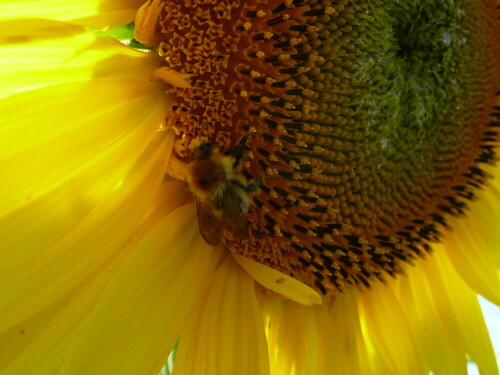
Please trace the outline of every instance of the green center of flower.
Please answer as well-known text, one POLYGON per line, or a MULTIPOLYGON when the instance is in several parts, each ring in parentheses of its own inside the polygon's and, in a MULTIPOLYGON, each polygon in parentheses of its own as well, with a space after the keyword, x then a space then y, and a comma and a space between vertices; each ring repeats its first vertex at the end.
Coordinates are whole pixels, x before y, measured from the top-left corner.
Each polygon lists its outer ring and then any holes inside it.
POLYGON ((249 150, 241 172, 249 181, 266 176, 244 217, 250 230, 250 238, 242 238, 229 230, 224 231, 224 244, 233 253, 249 257, 304 282, 323 294, 334 295, 352 288, 367 287, 372 280, 400 272, 400 264, 427 253, 430 242, 438 240, 448 214, 459 215, 486 177, 478 165, 494 160, 493 145, 497 134, 488 124, 488 113, 498 86, 498 32, 490 18, 495 5, 472 1, 388 1, 376 6, 370 1, 323 1, 309 0, 267 1, 201 1, 169 0, 162 3, 157 31, 159 42, 158 51, 170 69, 182 74, 189 74, 191 87, 180 87, 168 122, 179 134, 177 154, 186 154, 190 139, 203 135, 223 150, 232 149, 246 133, 255 132, 247 142, 249 150))

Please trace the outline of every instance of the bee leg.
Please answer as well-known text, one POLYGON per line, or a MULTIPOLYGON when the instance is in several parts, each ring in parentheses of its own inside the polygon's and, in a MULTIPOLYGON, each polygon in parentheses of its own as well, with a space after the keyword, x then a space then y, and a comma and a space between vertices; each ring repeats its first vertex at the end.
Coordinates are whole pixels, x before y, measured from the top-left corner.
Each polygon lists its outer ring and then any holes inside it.
POLYGON ((243 190, 247 192, 253 192, 257 190, 260 186, 262 183, 264 179, 264 177, 259 177, 255 182, 247 184, 246 186, 242 187, 243 190))
POLYGON ((247 135, 244 135, 236 146, 236 147, 228 151, 224 154, 229 155, 234 155, 235 159, 235 160, 233 164, 233 169, 236 169, 239 165, 241 161, 243 158, 245 152, 246 144, 250 136, 250 134, 245 134, 247 135))
POLYGON ((246 187, 241 181, 234 179, 230 179, 229 182, 234 185, 246 191, 246 187))
POLYGON ((258 189, 258 187, 262 184, 263 180, 262 176, 260 178, 255 181, 255 182, 247 184, 246 185, 240 181, 235 179, 230 179, 229 182, 234 185, 243 190, 247 192, 252 192, 258 189))

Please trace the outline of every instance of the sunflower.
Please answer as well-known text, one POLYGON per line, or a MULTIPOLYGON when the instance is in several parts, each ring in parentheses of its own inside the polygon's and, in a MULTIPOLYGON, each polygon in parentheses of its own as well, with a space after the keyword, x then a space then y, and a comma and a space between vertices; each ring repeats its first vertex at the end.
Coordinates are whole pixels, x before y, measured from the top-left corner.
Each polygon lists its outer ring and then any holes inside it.
POLYGON ((0 215, 0 374, 158 374, 175 346, 174 374, 286 374, 458 374, 466 372, 467 358, 474 360, 483 375, 499 373, 477 298, 478 293, 500 306, 500 183, 500 172, 494 165, 499 123, 500 36, 496 0, 404 1, 253 0, 247 1, 200 0, 88 1, 68 2, 3 2, 0 23, 1 56, 0 215), (212 161, 204 182, 213 182, 217 171, 223 171, 219 197, 192 182, 201 180, 192 167, 202 159, 212 161), (134 39, 128 46, 95 30, 107 30, 135 21, 134 39), (229 218, 229 206, 241 210, 229 218))

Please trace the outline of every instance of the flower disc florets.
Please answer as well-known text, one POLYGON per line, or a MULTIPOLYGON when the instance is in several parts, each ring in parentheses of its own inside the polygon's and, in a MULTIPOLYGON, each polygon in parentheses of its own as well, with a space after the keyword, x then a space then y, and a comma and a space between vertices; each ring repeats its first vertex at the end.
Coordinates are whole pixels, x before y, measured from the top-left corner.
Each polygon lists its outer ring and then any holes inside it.
POLYGON ((223 241, 230 252, 252 258, 304 282, 325 295, 335 295, 351 288, 368 287, 371 281, 401 272, 400 265, 426 253, 446 226, 446 216, 463 214, 467 202, 487 177, 480 165, 495 160, 493 146, 497 139, 497 125, 487 111, 498 88, 498 52, 493 48, 500 32, 488 21, 490 12, 497 12, 494 2, 424 1, 417 7, 412 1, 395 1, 373 7, 370 1, 331 1, 301 0, 273 1, 204 1, 166 0, 161 2, 156 30, 157 49, 170 70, 185 76, 190 84, 175 89, 177 99, 169 116, 169 124, 186 144, 194 137, 205 136, 222 150, 230 150, 246 133, 255 132, 248 141, 249 153, 241 171, 249 180, 267 176, 245 217, 251 232, 250 238, 243 239, 226 230, 223 241))

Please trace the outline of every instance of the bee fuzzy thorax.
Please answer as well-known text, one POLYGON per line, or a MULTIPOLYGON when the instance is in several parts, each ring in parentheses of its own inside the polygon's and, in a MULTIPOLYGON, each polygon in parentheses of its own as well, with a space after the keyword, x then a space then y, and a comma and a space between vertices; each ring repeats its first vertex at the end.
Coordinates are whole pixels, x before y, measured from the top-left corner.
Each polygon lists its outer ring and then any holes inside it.
POLYGON ((193 194, 200 199, 205 200, 210 198, 211 196, 219 194, 225 183, 229 168, 231 164, 225 160, 226 158, 214 156, 206 159, 196 159, 188 164, 187 182, 193 194))

